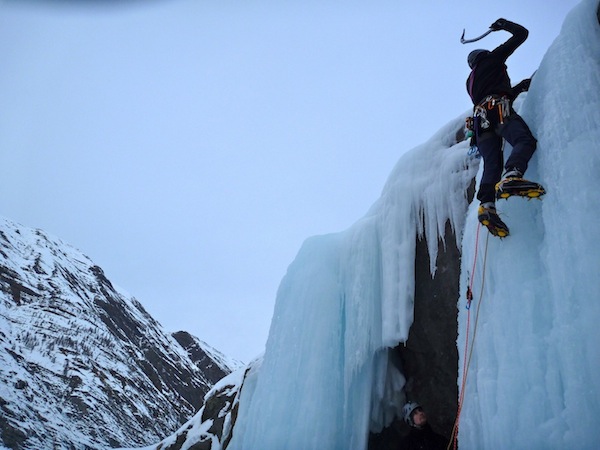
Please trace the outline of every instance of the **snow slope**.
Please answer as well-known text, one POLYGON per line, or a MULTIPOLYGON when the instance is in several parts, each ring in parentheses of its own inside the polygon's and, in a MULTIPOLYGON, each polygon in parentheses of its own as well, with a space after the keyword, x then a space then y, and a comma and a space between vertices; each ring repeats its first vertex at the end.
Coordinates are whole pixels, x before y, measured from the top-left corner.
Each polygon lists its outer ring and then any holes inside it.
MULTIPOLYGON (((597 0, 585 0, 568 16, 561 34, 545 57, 520 110, 540 142, 527 176, 546 185, 548 193, 542 203, 514 199, 498 205, 513 234, 503 241, 479 233, 479 255, 472 278, 475 297, 473 312, 481 308, 460 426, 460 449, 503 449, 600 448, 600 332, 595 323, 600 320, 600 243, 594 226, 599 212, 600 136, 600 36, 596 13, 597 0)), ((401 158, 378 200, 365 217, 344 232, 307 239, 281 283, 262 367, 248 376, 242 389, 239 414, 230 448, 235 449, 365 449, 368 431, 388 423, 402 403, 403 376, 387 364, 387 348, 406 340, 413 316, 415 234, 426 233, 434 272, 438 238, 449 220, 463 249, 461 291, 465 292, 474 259, 477 231, 476 204, 467 205, 465 190, 480 167, 467 156, 467 142, 455 143, 466 114, 449 123, 426 143, 401 158)), ((464 346, 466 321, 465 299, 459 299, 459 350, 464 346)), ((461 354, 461 368, 467 355, 461 354)))

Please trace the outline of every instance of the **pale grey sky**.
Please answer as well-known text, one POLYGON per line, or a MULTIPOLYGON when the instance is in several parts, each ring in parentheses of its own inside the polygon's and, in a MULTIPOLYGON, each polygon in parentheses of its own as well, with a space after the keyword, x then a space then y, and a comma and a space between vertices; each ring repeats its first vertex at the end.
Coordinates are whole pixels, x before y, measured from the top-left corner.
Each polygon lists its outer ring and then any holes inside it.
POLYGON ((309 236, 343 230, 362 217, 378 197, 386 179, 401 154, 419 144, 470 106, 464 86, 468 71, 466 56, 473 48, 491 48, 509 38, 506 32, 494 33, 477 44, 463 45, 458 40, 464 27, 469 37, 481 34, 500 16, 520 23, 530 30, 530 38, 509 60, 509 72, 515 83, 534 72, 576 0, 490 1, 366 1, 166 0, 118 2, 50 0, 0 1, 0 93, 0 214, 23 225, 43 229, 82 250, 106 271, 108 278, 134 295, 168 331, 187 330, 232 357, 246 361, 262 352, 266 340, 278 284, 302 243, 309 236))

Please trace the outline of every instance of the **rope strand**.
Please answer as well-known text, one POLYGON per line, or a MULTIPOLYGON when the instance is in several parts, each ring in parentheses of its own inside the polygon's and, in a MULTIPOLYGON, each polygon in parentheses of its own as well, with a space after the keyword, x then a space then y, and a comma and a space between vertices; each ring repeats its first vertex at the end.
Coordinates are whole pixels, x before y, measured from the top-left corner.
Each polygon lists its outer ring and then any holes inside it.
POLYGON ((463 367, 463 371, 459 397, 457 414, 449 444, 448 443, 447 450, 453 445, 454 450, 456 450, 458 445, 458 432, 460 420, 460 416, 462 411, 469 369, 473 353, 474 346, 479 318, 480 308, 483 297, 487 259, 488 246, 489 240, 489 233, 486 237, 482 270, 482 277, 479 298, 477 304, 477 309, 472 337, 469 345, 469 337, 471 317, 470 307, 472 299, 472 288, 474 280, 474 276, 478 254, 480 223, 477 228, 475 249, 473 265, 470 279, 468 283, 467 292, 467 318, 465 344, 463 367))

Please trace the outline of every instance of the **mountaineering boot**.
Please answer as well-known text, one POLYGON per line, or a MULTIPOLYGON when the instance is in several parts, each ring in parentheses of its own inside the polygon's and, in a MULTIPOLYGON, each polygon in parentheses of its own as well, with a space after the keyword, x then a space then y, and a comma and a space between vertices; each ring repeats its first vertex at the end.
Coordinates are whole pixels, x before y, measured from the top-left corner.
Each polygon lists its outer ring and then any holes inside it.
POLYGON ((495 204, 490 202, 480 204, 478 211, 478 219, 480 223, 488 228, 489 232, 493 235, 498 237, 503 238, 509 235, 509 230, 505 223, 501 220, 496 211, 495 204))
POLYGON ((506 199, 514 195, 529 198, 538 198, 545 194, 545 190, 541 184, 522 179, 522 173, 516 169, 512 169, 506 171, 501 181, 495 185, 496 193, 496 199, 506 199))

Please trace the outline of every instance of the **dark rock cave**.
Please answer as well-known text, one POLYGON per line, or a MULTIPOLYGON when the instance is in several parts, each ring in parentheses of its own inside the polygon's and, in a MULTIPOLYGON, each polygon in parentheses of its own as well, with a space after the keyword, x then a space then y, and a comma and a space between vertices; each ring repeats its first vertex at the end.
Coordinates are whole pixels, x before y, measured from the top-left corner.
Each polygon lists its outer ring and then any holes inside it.
MULTIPOLYGON (((447 221, 445 231, 445 242, 438 241, 437 269, 434 278, 430 272, 430 261, 426 238, 416 240, 414 320, 406 343, 401 343, 390 352, 390 358, 399 361, 407 381, 404 391, 408 400, 415 401, 422 405, 427 414, 429 423, 434 431, 450 439, 456 416, 458 405, 458 352, 457 345, 458 329, 457 318, 460 297, 459 285, 461 258, 460 250, 457 246, 454 231, 447 221)), ((368 450, 400 449, 399 436, 405 436, 410 430, 401 418, 378 434, 370 434, 368 450)), ((474 181, 467 192, 469 203, 474 196, 474 181)))

